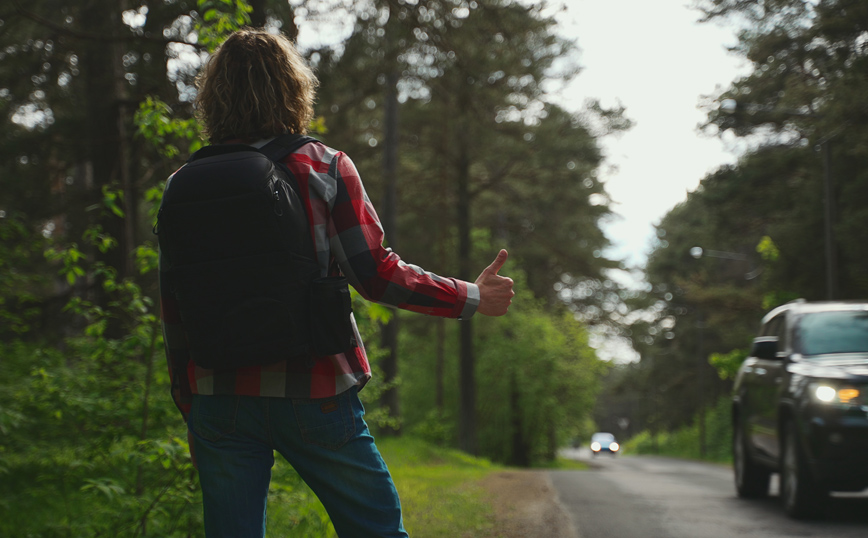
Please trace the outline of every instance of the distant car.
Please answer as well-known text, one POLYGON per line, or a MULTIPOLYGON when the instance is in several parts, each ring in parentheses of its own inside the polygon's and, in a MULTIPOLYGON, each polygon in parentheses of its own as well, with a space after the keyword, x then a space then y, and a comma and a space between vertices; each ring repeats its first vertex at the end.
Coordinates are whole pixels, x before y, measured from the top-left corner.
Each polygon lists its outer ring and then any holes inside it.
POLYGON ((613 434, 604 432, 597 432, 592 435, 590 447, 594 456, 600 453, 608 453, 615 455, 620 449, 620 445, 617 443, 613 434))
POLYGON ((780 473, 781 495, 785 511, 794 518, 819 516, 830 491, 860 491, 868 487, 868 302, 814 302, 796 301, 774 309, 763 318, 759 335, 754 341, 749 356, 740 367, 735 383, 732 412, 733 424, 733 456, 736 491, 741 498, 763 497, 768 494, 771 473, 780 473))

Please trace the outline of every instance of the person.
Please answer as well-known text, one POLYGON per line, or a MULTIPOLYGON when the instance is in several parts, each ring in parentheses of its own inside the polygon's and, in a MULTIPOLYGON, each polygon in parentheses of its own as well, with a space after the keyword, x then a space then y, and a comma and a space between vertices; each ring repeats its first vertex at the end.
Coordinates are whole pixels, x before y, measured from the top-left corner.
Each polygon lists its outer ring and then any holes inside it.
MULTIPOLYGON (((205 536, 240 538, 264 536, 267 496, 275 450, 282 454, 323 503, 340 537, 405 537, 398 495, 388 470, 363 419, 364 410, 357 393, 371 379, 371 369, 354 321, 355 344, 343 354, 315 357, 301 363, 286 361, 225 371, 203 368, 190 358, 174 287, 165 282, 168 272, 162 251, 160 271, 161 311, 173 399, 187 422, 191 452, 198 470, 203 497, 205 536)), ((497 274, 508 256, 503 249, 473 283, 437 275, 407 263, 384 245, 383 229, 351 159, 345 154, 314 140, 282 160, 295 177, 300 196, 304 200, 321 276, 344 275, 364 299, 430 315, 468 320, 475 313, 492 316, 506 314, 513 296, 513 280, 497 274)), ((260 29, 244 29, 231 34, 206 63, 198 78, 197 112, 211 144, 242 143, 259 147, 283 133, 305 134, 312 119, 317 79, 287 37, 260 29)))

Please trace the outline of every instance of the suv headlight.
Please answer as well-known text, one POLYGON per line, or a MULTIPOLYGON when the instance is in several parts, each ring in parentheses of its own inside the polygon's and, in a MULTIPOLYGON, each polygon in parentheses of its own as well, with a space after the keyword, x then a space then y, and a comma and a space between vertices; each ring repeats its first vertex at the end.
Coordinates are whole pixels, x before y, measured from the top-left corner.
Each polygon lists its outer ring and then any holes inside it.
POLYGON ((810 388, 810 393, 817 401, 828 404, 839 403, 855 403, 861 395, 861 391, 857 388, 853 387, 837 387, 827 383, 813 383, 810 388))

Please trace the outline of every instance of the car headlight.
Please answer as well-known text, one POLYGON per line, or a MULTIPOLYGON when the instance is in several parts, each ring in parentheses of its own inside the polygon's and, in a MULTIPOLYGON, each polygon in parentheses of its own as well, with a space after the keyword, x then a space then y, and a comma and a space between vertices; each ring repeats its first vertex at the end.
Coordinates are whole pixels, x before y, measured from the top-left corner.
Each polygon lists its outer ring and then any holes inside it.
POLYGON ((591 450, 595 452, 599 451, 602 448, 600 443, 598 442, 592 442, 591 445, 591 450))
POLYGON ((614 442, 613 442, 609 445, 609 449, 613 452, 614 452, 618 451, 620 447, 618 443, 614 442))
POLYGON ((853 402, 859 398, 861 394, 860 390, 853 387, 836 387, 829 384, 821 383, 813 384, 810 390, 815 399, 823 403, 849 403, 853 402))

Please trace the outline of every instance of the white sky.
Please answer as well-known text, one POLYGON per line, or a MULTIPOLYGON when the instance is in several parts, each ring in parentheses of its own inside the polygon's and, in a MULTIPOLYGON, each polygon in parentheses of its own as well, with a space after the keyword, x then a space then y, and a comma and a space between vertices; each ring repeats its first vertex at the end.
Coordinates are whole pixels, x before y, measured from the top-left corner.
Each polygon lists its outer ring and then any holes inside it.
POLYGON ((612 256, 625 259, 632 265, 642 265, 649 250, 654 224, 696 187, 700 179, 723 164, 733 162, 736 158, 719 139, 700 135, 696 127, 706 117, 698 108, 700 96, 714 94, 717 86, 724 88, 740 74, 746 72, 743 60, 725 50, 725 46, 736 43, 733 29, 711 24, 696 24, 699 13, 686 7, 688 0, 564 0, 569 11, 558 16, 565 36, 577 39, 581 52, 580 63, 584 69, 564 93, 562 103, 568 110, 579 110, 587 97, 599 98, 605 107, 615 106, 620 100, 635 125, 631 130, 617 138, 609 136, 603 143, 608 162, 614 169, 605 171, 602 178, 614 203, 612 208, 621 217, 606 227, 606 234, 614 244, 612 256))
MULTIPOLYGON (((563 0, 569 11, 558 16, 565 36, 577 39, 581 52, 580 63, 584 69, 563 93, 561 102, 567 109, 578 111, 587 98, 598 98, 605 107, 623 104, 635 127, 618 137, 608 137, 602 142, 608 165, 601 176, 613 201, 612 208, 619 217, 603 229, 614 245, 609 256, 626 260, 630 266, 643 266, 654 236, 653 225, 692 191, 706 174, 736 159, 732 144, 699 134, 697 127, 706 117, 698 108, 701 96, 713 94, 747 71, 743 60, 727 52, 726 46, 736 43, 734 29, 711 24, 698 24, 699 13, 686 7, 689 0, 563 0)), ((637 353, 626 340, 597 331, 591 333, 591 342, 601 358, 619 363, 638 359, 637 353)), ((611 274, 625 285, 641 285, 636 275, 611 274)))

